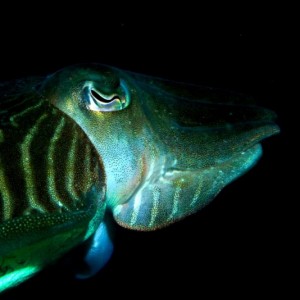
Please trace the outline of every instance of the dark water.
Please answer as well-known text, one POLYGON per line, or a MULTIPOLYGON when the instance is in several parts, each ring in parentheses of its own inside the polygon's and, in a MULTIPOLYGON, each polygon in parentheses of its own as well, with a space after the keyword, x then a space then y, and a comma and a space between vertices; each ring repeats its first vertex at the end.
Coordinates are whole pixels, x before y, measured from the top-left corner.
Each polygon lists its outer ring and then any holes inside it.
POLYGON ((233 90, 254 96, 261 105, 272 109, 278 113, 278 122, 282 130, 282 134, 264 141, 264 156, 254 169, 222 191, 220 195, 205 209, 181 222, 163 230, 151 233, 135 232, 116 227, 115 253, 106 268, 95 277, 87 281, 76 281, 60 266, 51 267, 20 286, 0 296, 2 300, 24 297, 36 298, 42 293, 54 297, 61 295, 75 296, 80 292, 100 299, 106 295, 125 295, 129 297, 163 294, 172 297, 183 291, 187 298, 194 292, 200 297, 205 291, 213 294, 217 292, 241 295, 256 294, 260 291, 267 294, 271 290, 278 288, 283 274, 281 270, 285 263, 282 259, 281 247, 288 244, 285 225, 283 220, 286 216, 286 207, 291 199, 288 178, 292 159, 289 149, 291 136, 288 130, 292 127, 290 114, 291 104, 285 86, 287 57, 278 46, 289 42, 278 20, 267 15, 247 17, 243 14, 220 18, 216 16, 202 20, 203 12, 198 16, 184 19, 170 16, 133 18, 124 16, 120 18, 112 16, 111 22, 93 18, 83 20, 55 16, 50 20, 44 20, 40 14, 32 25, 26 23, 26 16, 17 29, 4 30, 1 64, 1 78, 6 79, 34 74, 45 74, 70 64, 84 62, 99 62, 130 70, 183 81, 205 84, 233 90), (38 32, 39 25, 44 29, 44 35, 38 32))

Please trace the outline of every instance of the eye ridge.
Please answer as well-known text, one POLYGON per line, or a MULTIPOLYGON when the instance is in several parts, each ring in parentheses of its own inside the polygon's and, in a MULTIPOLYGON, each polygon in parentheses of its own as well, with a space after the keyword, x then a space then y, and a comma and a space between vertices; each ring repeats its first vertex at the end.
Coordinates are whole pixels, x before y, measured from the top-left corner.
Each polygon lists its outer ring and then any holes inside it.
POLYGON ((107 99, 103 98, 100 94, 93 89, 91 89, 91 93, 92 97, 98 101, 105 103, 109 103, 115 100, 115 99, 119 99, 119 97, 117 96, 113 96, 111 99, 107 99))

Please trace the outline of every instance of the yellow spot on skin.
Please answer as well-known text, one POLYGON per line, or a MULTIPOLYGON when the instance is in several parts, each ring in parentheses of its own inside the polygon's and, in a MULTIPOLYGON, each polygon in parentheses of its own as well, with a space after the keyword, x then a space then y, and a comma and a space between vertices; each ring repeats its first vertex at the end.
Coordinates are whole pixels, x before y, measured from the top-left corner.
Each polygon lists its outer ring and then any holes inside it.
MULTIPOLYGON (((74 104, 74 100, 73 102, 72 98, 68 98, 67 100, 66 98, 66 102, 65 104, 67 109, 69 113, 74 113, 75 111, 74 104)), ((73 99, 76 99, 77 95, 74 91, 73 95, 73 99)))

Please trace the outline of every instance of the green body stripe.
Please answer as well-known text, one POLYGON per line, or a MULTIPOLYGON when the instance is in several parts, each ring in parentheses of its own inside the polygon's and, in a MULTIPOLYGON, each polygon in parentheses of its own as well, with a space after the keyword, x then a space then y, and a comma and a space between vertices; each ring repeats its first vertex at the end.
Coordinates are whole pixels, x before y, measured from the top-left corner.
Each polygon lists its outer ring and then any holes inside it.
POLYGON ((61 118, 61 119, 55 130, 52 138, 51 139, 48 151, 47 160, 47 187, 50 198, 55 204, 56 206, 61 207, 65 207, 65 203, 63 203, 61 198, 58 193, 56 187, 56 176, 60 176, 60 174, 56 174, 55 167, 55 156, 54 156, 57 144, 58 141, 61 136, 63 129, 65 125, 65 118, 61 118))
POLYGON ((92 174, 91 167, 92 166, 91 159, 92 159, 91 154, 91 148, 90 144, 86 144, 85 149, 84 169, 84 181, 86 186, 90 184, 91 178, 91 172, 92 174))
POLYGON ((39 201, 37 194, 36 185, 33 167, 32 168, 30 149, 33 140, 35 136, 38 132, 40 125, 47 116, 47 114, 43 114, 36 122, 26 135, 22 144, 21 145, 21 158, 24 175, 27 199, 29 204, 29 209, 35 209, 42 212, 46 211, 39 201))
POLYGON ((13 125, 16 125, 16 119, 22 117, 28 113, 30 113, 37 109, 38 108, 42 106, 43 102, 44 101, 41 101, 39 102, 35 105, 29 107, 23 110, 19 113, 15 114, 10 117, 10 120, 13 125))
POLYGON ((66 188, 69 194, 73 200, 78 201, 78 196, 75 190, 75 179, 76 165, 77 155, 76 157, 78 142, 78 133, 76 129, 73 133, 71 144, 68 154, 68 156, 66 164, 66 173, 67 171, 66 178, 66 188))
POLYGON ((0 102, 0 222, 8 222, 25 217, 35 217, 58 214, 63 215, 67 213, 83 211, 93 208, 94 201, 98 201, 97 194, 99 185, 104 185, 104 181, 101 175, 102 165, 97 153, 87 136, 74 120, 56 107, 45 98, 41 99, 40 95, 29 89, 27 94, 10 94, 6 99, 6 103, 0 102))
POLYGON ((88 143, 86 144, 85 145, 84 156, 84 160, 81 162, 83 163, 82 170, 81 172, 78 172, 80 176, 80 177, 79 181, 82 182, 83 186, 87 187, 91 186, 93 180, 92 178, 95 170, 94 169, 94 164, 92 154, 93 156, 91 145, 92 144, 88 143))

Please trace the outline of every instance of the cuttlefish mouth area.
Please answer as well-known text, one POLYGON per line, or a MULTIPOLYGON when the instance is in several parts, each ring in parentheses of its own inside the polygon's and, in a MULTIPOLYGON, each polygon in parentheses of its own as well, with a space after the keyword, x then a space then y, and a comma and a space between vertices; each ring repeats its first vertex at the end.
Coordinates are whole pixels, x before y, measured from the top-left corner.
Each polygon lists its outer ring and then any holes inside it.
POLYGON ((152 230, 163 227, 197 211, 210 202, 220 191, 227 184, 244 173, 255 164, 262 152, 260 144, 256 144, 247 150, 235 155, 229 160, 217 163, 208 167, 200 169, 182 169, 176 168, 176 160, 170 165, 161 163, 153 165, 151 171, 126 202, 115 207, 113 213, 116 220, 120 225, 130 228, 140 230, 152 230))
POLYGON ((278 127, 272 124, 268 124, 261 127, 246 140, 248 141, 243 141, 243 147, 233 148, 231 153, 226 156, 217 156, 211 161, 206 164, 200 163, 201 156, 198 156, 199 164, 195 163, 192 167, 179 159, 174 153, 167 152, 155 161, 150 162, 145 176, 138 186, 124 203, 117 205, 113 210, 114 217, 119 224, 126 227, 139 230, 153 230, 157 228, 163 227, 197 211, 207 204, 228 184, 245 173, 256 164, 262 153, 262 148, 259 142, 263 139, 278 132, 278 127))

